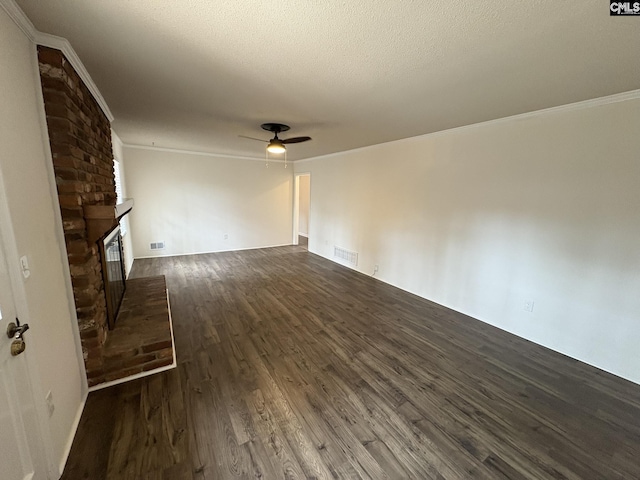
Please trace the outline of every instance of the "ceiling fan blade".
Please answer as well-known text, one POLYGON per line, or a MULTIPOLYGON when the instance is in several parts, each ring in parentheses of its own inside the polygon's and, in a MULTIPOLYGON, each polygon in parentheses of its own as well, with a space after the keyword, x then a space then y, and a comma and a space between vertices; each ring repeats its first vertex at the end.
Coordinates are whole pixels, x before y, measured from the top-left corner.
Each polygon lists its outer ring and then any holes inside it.
POLYGON ((238 135, 239 137, 254 140, 259 141, 264 143, 268 143, 268 140, 261 139, 247 136, 243 135, 238 135))
POLYGON ((306 136, 303 136, 299 137, 295 137, 281 140, 283 144, 291 144, 305 142, 311 140, 311 137, 306 136))

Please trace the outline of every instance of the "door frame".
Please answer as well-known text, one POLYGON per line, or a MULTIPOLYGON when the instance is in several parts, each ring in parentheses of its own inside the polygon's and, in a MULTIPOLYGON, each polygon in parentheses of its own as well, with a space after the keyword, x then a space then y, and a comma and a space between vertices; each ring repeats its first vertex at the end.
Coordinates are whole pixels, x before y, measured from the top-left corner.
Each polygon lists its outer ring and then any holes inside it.
MULTIPOLYGON (((293 208, 293 220, 292 245, 299 245, 298 235, 299 227, 299 196, 300 176, 309 176, 309 194, 311 199, 311 174, 310 170, 305 172, 294 173, 294 185, 293 208)), ((309 216, 310 218, 311 207, 311 203, 309 200, 309 216)))

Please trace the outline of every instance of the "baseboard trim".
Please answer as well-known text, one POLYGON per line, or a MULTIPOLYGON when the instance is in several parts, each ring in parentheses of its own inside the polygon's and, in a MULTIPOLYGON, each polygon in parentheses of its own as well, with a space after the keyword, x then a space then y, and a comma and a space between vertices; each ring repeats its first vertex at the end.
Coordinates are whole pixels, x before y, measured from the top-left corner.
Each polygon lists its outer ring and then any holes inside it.
POLYGON ((76 413, 72 427, 64 449, 61 461, 59 465, 59 475, 62 475, 72 448, 73 442, 75 438, 81 419, 86 403, 88 392, 85 392, 82 400, 76 413))
POLYGON ((549 345, 528 337, 522 335, 516 331, 509 329, 483 318, 477 317, 472 314, 452 307, 444 303, 440 303, 425 296, 419 292, 408 290, 392 282, 367 273, 355 267, 336 261, 336 259, 318 252, 309 250, 309 253, 330 261, 338 265, 349 269, 360 274, 374 278, 375 280, 399 289, 409 294, 414 295, 434 304, 465 316, 473 320, 481 322, 520 338, 552 351, 620 378, 638 385, 640 384, 637 380, 602 366, 590 360, 581 357, 554 346, 549 345))
POLYGON ((161 255, 139 256, 135 256, 134 259, 147 259, 169 257, 184 256, 199 255, 217 253, 221 253, 239 251, 254 250, 268 248, 273 248, 287 246, 291 246, 291 243, 287 243, 285 244, 281 244, 261 246, 240 248, 224 250, 205 251, 197 252, 181 253, 161 255))

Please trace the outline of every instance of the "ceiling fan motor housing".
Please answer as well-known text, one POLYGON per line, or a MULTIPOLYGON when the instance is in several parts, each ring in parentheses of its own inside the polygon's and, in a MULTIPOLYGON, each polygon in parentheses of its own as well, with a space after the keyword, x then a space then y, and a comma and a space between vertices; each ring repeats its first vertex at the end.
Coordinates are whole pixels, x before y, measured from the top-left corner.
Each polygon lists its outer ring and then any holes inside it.
POLYGON ((290 128, 288 125, 277 123, 265 123, 261 125, 262 130, 263 129, 272 132, 276 134, 290 130, 290 128))
MULTIPOLYGON (((282 153, 287 150, 284 145, 305 142, 311 140, 311 137, 305 136, 295 137, 284 139, 280 139, 278 136, 279 133, 288 131, 291 128, 287 125, 279 123, 262 123, 261 129, 274 133, 274 138, 266 142, 268 143, 267 150, 273 153, 282 153)), ((261 139, 240 135, 240 137, 248 138, 254 140, 265 141, 261 139)))

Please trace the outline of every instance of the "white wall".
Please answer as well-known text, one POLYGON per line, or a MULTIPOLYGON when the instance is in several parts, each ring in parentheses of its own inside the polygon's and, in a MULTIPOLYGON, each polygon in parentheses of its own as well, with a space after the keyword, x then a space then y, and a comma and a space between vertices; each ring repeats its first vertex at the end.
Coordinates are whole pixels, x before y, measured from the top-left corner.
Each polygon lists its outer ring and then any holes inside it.
MULTIPOLYGON (((128 276, 131 270, 134 260, 131 230, 129 220, 129 213, 119 221, 125 232, 122 236, 126 275, 128 276)), ((128 192, 126 177, 125 164, 123 148, 123 144, 118 135, 112 130, 112 146, 114 158, 116 160, 120 163, 120 176, 123 198, 130 198, 128 192)))
POLYGON ((292 192, 293 174, 291 166, 285 169, 283 163, 270 163, 268 168, 260 161, 129 147, 124 146, 124 154, 128 193, 135 201, 133 211, 129 213, 134 256, 140 257, 199 253, 291 244, 292 224, 292 192), (165 241, 165 250, 150 250, 150 242, 165 241))
MULTIPOLYGON (((1 100, 0 117, 0 178, 10 217, 10 224, 3 224, 3 232, 9 232, 9 254, 28 255, 31 277, 19 282, 15 294, 21 319, 32 326, 26 336, 27 348, 25 354, 35 357, 39 382, 36 388, 40 403, 44 406, 44 395, 51 390, 56 410, 49 420, 45 414, 42 419, 44 436, 51 438, 52 461, 58 465, 65 460, 86 393, 85 379, 63 235, 45 124, 35 46, 18 28, 0 7, 0 83, 1 100)), ((9 267, 16 271, 18 258, 9 258, 9 267)))
POLYGON ((377 276, 384 281, 640 384, 640 153, 638 137, 640 130, 640 95, 630 94, 617 103, 598 102, 444 132, 295 163, 296 171, 309 171, 313 177, 310 250, 331 259, 334 244, 360 253, 358 270, 372 275, 374 263, 381 267, 377 276), (524 311, 524 302, 534 300, 534 313, 524 311))
POLYGON ((310 175, 301 175, 299 178, 299 214, 298 233, 302 235, 307 236, 309 232, 309 219, 310 197, 310 175))

